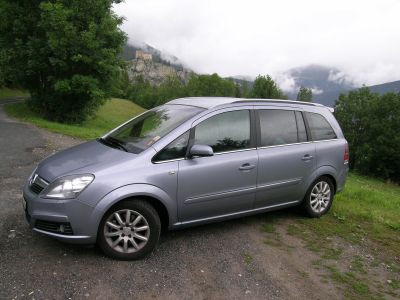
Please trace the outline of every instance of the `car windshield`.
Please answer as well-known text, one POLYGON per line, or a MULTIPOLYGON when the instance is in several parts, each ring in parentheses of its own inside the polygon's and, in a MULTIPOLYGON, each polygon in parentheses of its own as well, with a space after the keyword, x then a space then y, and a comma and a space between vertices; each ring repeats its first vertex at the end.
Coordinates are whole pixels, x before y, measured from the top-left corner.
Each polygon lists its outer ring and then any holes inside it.
POLYGON ((100 139, 100 141, 113 147, 129 152, 137 154, 148 148, 168 133, 193 116, 204 110, 201 108, 182 105, 162 105, 164 106, 157 107, 135 118, 123 126, 107 135, 104 139, 100 139))

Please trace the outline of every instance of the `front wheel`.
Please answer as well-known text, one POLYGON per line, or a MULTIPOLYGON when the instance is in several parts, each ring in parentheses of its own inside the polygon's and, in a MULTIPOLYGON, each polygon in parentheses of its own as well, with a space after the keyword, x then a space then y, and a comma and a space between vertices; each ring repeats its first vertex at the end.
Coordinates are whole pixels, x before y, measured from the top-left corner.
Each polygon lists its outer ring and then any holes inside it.
POLYGON ((160 218, 157 212, 152 205, 139 199, 122 202, 111 208, 104 216, 100 224, 98 232, 98 245, 106 255, 116 259, 125 260, 133 260, 142 258, 153 251, 159 239, 161 228, 160 218))
POLYGON ((303 207, 307 215, 311 217, 319 217, 328 212, 332 204, 334 195, 334 187, 332 182, 330 178, 323 176, 313 182, 308 191, 303 202, 303 207))

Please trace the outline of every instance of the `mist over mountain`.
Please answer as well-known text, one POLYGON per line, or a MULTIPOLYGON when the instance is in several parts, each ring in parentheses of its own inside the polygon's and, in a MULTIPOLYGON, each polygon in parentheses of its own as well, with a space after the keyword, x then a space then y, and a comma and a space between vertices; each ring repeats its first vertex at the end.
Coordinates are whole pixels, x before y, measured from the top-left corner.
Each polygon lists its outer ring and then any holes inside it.
POLYGON ((130 43, 124 45, 122 54, 121 55, 122 58, 127 61, 130 61, 136 58, 136 51, 141 50, 146 52, 152 54, 152 61, 157 63, 161 63, 167 65, 169 65, 178 69, 182 69, 183 65, 176 56, 163 52, 145 43, 135 45, 130 43))
MULTIPOLYGON (((288 98, 292 100, 296 100, 298 92, 301 86, 312 89, 314 102, 333 107, 340 94, 361 87, 351 81, 347 75, 338 68, 313 64, 309 65, 290 69, 277 75, 275 79, 288 98)), ((130 72, 131 77, 138 75, 142 75, 154 83, 158 84, 168 75, 175 74, 184 81, 187 81, 194 72, 189 68, 181 63, 179 59, 173 55, 167 54, 147 44, 134 45, 126 43, 122 56, 125 60, 130 61, 132 65, 130 72), (141 50, 152 55, 152 60, 148 61, 136 60, 136 50, 141 50)), ((389 92, 400 93, 400 81, 397 81, 370 86, 371 91, 381 94, 389 92)), ((247 75, 236 75, 227 77, 242 85, 251 86, 255 78, 247 75)), ((268 71, 264 72, 260 71, 260 74, 268 74, 268 71)))
POLYGON ((317 65, 311 65, 303 67, 290 69, 286 72, 278 76, 278 82, 290 99, 296 99, 299 88, 302 86, 313 89, 313 101, 326 105, 332 106, 340 92, 344 92, 356 88, 356 85, 349 81, 348 80, 343 72, 336 68, 317 65))
MULTIPOLYGON (((336 68, 315 65, 305 66, 306 67, 292 69, 286 72, 281 76, 281 80, 284 84, 286 82, 282 80, 282 76, 287 83, 290 83, 286 90, 283 84, 283 88, 289 98, 295 100, 300 86, 304 86, 313 90, 313 102, 324 104, 324 105, 333 107, 340 94, 361 87, 350 81, 344 72, 336 68)), ((400 80, 392 82, 369 86, 372 92, 382 94, 390 92, 400 93, 400 80)))

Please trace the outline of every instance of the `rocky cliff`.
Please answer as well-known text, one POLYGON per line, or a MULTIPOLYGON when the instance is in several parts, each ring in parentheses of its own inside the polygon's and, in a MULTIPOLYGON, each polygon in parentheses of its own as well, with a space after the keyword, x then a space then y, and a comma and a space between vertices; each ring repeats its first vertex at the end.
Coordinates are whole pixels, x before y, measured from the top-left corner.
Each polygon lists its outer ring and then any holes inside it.
POLYGON ((136 76, 142 76, 146 80, 153 84, 158 85, 169 76, 176 76, 182 80, 183 82, 187 82, 194 73, 190 70, 180 66, 171 65, 150 60, 146 60, 138 58, 130 61, 128 71, 129 78, 132 82, 136 76))

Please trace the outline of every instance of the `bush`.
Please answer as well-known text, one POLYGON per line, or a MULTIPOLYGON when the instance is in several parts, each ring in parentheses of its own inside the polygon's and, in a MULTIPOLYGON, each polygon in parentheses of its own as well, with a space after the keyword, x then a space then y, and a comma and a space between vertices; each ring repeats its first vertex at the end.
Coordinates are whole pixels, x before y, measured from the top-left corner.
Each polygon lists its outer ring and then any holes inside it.
POLYGON ((357 170, 364 174, 391 180, 400 183, 400 136, 399 132, 400 124, 400 94, 390 93, 383 95, 372 93, 368 88, 364 87, 363 88, 340 95, 336 105, 335 114, 344 132, 344 134, 349 143, 350 151, 350 168, 357 170))

